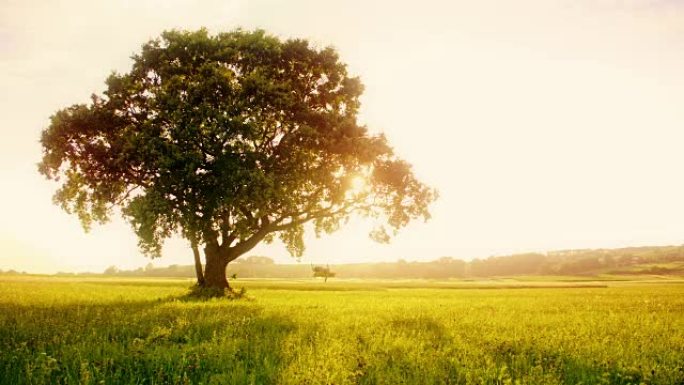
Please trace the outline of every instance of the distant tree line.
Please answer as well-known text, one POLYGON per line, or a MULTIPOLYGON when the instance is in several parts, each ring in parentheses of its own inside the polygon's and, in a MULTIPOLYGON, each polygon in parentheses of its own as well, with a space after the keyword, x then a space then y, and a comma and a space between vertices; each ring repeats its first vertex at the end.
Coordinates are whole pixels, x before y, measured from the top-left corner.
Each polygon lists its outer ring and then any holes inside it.
MULTIPOLYGON (((598 249, 564 250, 541 253, 527 253, 476 259, 468 262, 452 257, 444 257, 428 262, 411 262, 402 259, 392 263, 359 263, 330 265, 330 269, 340 278, 411 279, 444 279, 455 278, 536 275, 576 275, 611 274, 684 274, 684 246, 666 246, 664 247, 637 247, 614 249, 598 249)), ((263 256, 250 256, 228 266, 227 275, 242 278, 311 278, 311 267, 305 264, 275 264, 271 258, 263 256)), ((173 265, 166 267, 157 267, 149 263, 147 267, 134 270, 119 270, 113 265, 105 271, 105 275, 124 276, 175 277, 194 277, 194 269, 192 265, 173 265)))
POLYGON ((636 247, 613 249, 586 249, 553 251, 546 253, 529 253, 498 257, 492 257, 482 260, 476 259, 468 263, 467 274, 471 276, 531 275, 579 275, 604 273, 623 274, 647 273, 652 274, 684 273, 684 266, 676 265, 666 266, 674 262, 684 262, 684 246, 666 246, 664 247, 636 247))
POLYGON ((24 271, 17 271, 12 269, 5 271, 4 270, 0 269, 0 276, 3 275, 27 275, 28 273, 24 271))

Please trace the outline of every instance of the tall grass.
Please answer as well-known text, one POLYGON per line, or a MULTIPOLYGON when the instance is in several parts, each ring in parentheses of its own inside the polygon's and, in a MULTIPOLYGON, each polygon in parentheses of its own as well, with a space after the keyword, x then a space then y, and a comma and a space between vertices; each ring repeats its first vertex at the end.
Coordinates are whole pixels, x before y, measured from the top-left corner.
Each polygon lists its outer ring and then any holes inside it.
POLYGON ((416 284, 397 288, 381 283, 332 283, 326 291, 315 290, 323 285, 298 282, 256 281, 248 283, 251 300, 183 301, 189 282, 174 280, 78 280, 74 279, 6 278, 0 282, 0 384, 482 384, 534 383, 539 384, 684 384, 684 284, 610 284, 606 287, 556 288, 522 288, 445 290, 444 283, 416 284))

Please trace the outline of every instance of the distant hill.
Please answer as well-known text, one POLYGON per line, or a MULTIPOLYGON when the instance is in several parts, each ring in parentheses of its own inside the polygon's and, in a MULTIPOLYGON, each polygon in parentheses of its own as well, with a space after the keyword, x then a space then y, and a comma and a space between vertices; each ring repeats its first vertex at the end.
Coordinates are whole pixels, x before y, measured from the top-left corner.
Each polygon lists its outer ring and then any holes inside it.
MULTIPOLYGON (((453 257, 445 257, 429 262, 408 262, 402 260, 390 263, 363 263, 330 265, 331 271, 335 272, 337 278, 414 279, 436 279, 534 275, 652 274, 659 275, 684 275, 684 246, 662 246, 660 247, 634 247, 614 249, 598 249, 564 250, 541 253, 528 253, 477 259, 467 262, 453 257)), ((311 266, 307 264, 276 264, 269 257, 253 256, 236 261, 228 266, 228 276, 235 275, 240 278, 307 278, 312 276, 311 266)), ((113 266, 104 271, 106 275, 123 276, 175 277, 194 277, 194 265, 172 265, 168 267, 157 268, 150 266, 134 270, 119 270, 113 266)))

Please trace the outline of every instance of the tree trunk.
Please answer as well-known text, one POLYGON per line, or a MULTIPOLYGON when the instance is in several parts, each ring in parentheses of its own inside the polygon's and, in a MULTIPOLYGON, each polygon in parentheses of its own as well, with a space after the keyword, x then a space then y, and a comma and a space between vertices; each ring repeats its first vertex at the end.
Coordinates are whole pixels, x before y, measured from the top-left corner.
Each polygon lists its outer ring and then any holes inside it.
POLYGON ((208 288, 220 290, 230 288, 226 277, 226 267, 229 260, 222 255, 217 245, 206 245, 205 250, 206 264, 204 274, 204 286, 208 288))
POLYGON ((214 240, 207 243, 204 249, 206 262, 204 272, 204 288, 219 290, 231 289, 226 276, 226 270, 227 264, 250 250, 258 244, 268 233, 268 228, 265 227, 251 237, 246 240, 242 241, 233 247, 229 247, 230 243, 219 245, 218 241, 214 240))
POLYGON ((205 279, 203 273, 203 268, 201 263, 200 254, 196 243, 192 243, 192 249, 194 258, 197 281, 198 286, 204 286, 205 284, 205 279))

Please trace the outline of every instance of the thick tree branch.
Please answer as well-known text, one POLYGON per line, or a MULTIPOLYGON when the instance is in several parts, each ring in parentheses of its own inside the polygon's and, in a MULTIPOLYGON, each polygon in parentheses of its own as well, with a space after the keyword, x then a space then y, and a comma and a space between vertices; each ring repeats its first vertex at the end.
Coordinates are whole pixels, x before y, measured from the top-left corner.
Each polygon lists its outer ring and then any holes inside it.
POLYGON ((221 233, 221 237, 223 242, 222 246, 225 245, 230 246, 230 242, 226 242, 229 236, 230 218, 230 212, 226 210, 221 217, 221 223, 220 227, 221 233))
POLYGON ((247 207, 241 206, 240 205, 239 209, 242 214, 247 218, 248 222, 251 226, 252 225, 255 223, 255 218, 251 211, 246 208, 247 207))
POLYGON ((203 268, 201 263, 200 254, 198 248, 197 242, 195 241, 194 240, 191 244, 191 248, 192 248, 195 266, 197 281, 198 285, 203 285, 205 281, 204 279, 203 268))
POLYGON ((225 249, 230 248, 232 243, 237 239, 235 232, 231 232, 224 237, 222 237, 222 241, 221 247, 225 249))
POLYGON ((254 248, 268 233, 272 231, 270 222, 266 216, 261 218, 262 225, 260 229, 250 237, 240 242, 234 246, 228 249, 228 262, 230 262, 238 257, 243 254, 254 248))
POLYGON ((276 223, 279 223, 289 218, 290 222, 284 224, 274 225, 269 228, 271 232, 287 230, 306 223, 312 220, 343 214, 347 214, 356 209, 361 207, 353 208, 353 204, 350 203, 335 210, 331 207, 314 212, 302 213, 279 219, 276 223))

